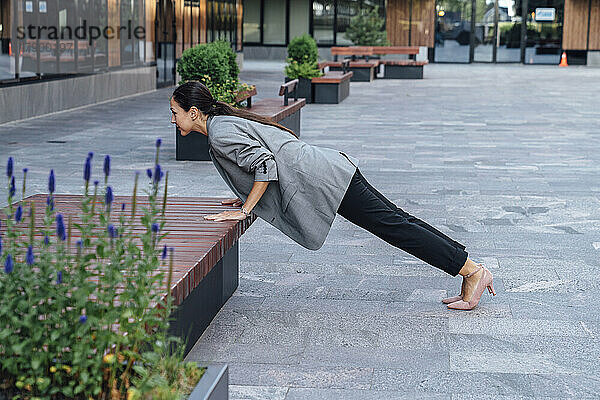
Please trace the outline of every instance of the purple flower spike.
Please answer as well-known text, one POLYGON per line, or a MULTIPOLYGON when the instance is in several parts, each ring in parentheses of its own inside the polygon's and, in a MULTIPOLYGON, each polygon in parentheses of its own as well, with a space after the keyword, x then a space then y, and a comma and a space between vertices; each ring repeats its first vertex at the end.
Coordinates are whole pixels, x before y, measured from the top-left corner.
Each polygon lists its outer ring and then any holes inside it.
POLYGON ((23 172, 25 175, 28 171, 28 168, 23 168, 23 172))
POLYGON ((94 154, 93 152, 89 152, 87 158, 89 158, 91 161, 93 158, 94 154))
POLYGON ((12 257, 9 253, 6 257, 5 264, 5 271, 7 274, 12 272, 13 270, 13 262, 12 257))
POLYGON ((82 324, 86 323, 87 319, 87 316, 86 315, 82 315, 81 317, 80 315, 79 322, 82 324))
POLYGON ((112 189, 109 185, 106 190, 105 198, 105 202, 107 206, 110 206, 112 203, 114 199, 114 197, 112 189))
POLYGON ((13 175, 13 164, 14 162, 12 157, 9 157, 8 159, 6 171, 7 177, 11 178, 13 175))
POLYGON ((118 232, 114 225, 110 224, 109 224, 107 228, 107 231, 109 235, 111 238, 115 238, 118 236, 118 232))
POLYGON ((2 239, 0 235, 0 257, 2 254, 2 239))
POLYGON ((159 137, 156 141, 156 147, 158 148, 160 147, 162 143, 162 139, 160 138, 159 137))
POLYGON ((127 204, 123 203, 121 205, 121 211, 125 211, 126 205, 127 204))
POLYGON ((163 260, 166 259, 167 255, 167 249, 166 245, 165 245, 162 251, 161 257, 163 260))
POLYGON ((104 161, 103 169, 104 171, 105 177, 108 177, 110 174, 110 156, 108 155, 106 155, 104 161))
POLYGON ((83 244, 81 240, 77 240, 76 243, 76 245, 80 250, 83 246, 83 244))
POLYGON ((54 201, 51 196, 48 196, 46 202, 47 205, 50 209, 52 212, 54 209, 54 201))
POLYGON ((150 178, 151 180, 152 176, 152 171, 149 167, 146 171, 146 173, 149 179, 150 178))
POLYGON ((56 282, 57 284, 61 284, 62 282, 62 271, 58 271, 57 273, 57 277, 56 282))
POLYGON ((87 182, 89 182, 91 174, 91 159, 92 158, 88 157, 85 162, 84 169, 84 180, 87 182))
POLYGON ((163 176, 163 173, 159 164, 156 164, 154 172, 154 181, 157 185, 158 184, 163 176))
POLYGON ((153 223, 151 227, 152 232, 157 233, 158 233, 159 229, 159 225, 157 223, 153 223))
POLYGON ((46 235, 44 238, 44 243, 45 245, 49 245, 50 243, 49 237, 46 235))
POLYGON ((28 249, 26 255, 26 263, 30 266, 34 264, 35 260, 32 246, 28 246, 28 249))
POLYGON ((9 189, 9 193, 10 197, 14 197, 16 189, 15 186, 15 179, 13 175, 11 178, 9 189))
POLYGON ((17 223, 21 222, 22 218, 23 211, 21 206, 19 205, 15 213, 15 220, 17 223))
POLYGON ((66 235, 64 222, 62 214, 57 214, 56 219, 56 231, 57 235, 60 240, 65 241, 66 239, 66 235))
POLYGON ((55 175, 53 170, 51 170, 50 173, 48 183, 48 189, 50 194, 54 193, 55 189, 55 175))

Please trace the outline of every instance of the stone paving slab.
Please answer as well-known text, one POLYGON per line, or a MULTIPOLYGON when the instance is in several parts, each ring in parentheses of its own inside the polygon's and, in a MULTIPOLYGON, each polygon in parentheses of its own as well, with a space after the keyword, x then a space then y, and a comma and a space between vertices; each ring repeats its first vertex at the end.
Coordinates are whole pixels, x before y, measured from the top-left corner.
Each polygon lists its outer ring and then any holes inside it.
MULTIPOLYGON (((600 138, 598 134, 600 70, 593 68, 508 65, 430 65, 426 66, 424 80, 391 80, 352 84, 350 96, 340 105, 307 105, 302 112, 302 139, 308 143, 335 148, 357 157, 364 176, 394 203, 465 245, 473 260, 484 263, 494 275, 495 298, 484 292, 481 304, 471 312, 450 311, 439 299, 459 292, 460 281, 391 246, 339 217, 321 251, 305 250, 263 221, 256 221, 241 240, 240 286, 190 353, 187 360, 225 362, 231 366, 231 399, 272 399, 594 399, 600 392, 600 265, 600 138)), ((45 191, 48 171, 54 167, 59 193, 81 193, 83 162, 89 150, 96 153, 93 176, 101 176, 101 158, 105 153, 113 156, 112 184, 116 194, 130 194, 135 171, 143 171, 153 163, 155 138, 163 138, 161 164, 169 173, 171 195, 232 196, 210 162, 176 162, 174 132, 167 103, 173 87, 156 92, 30 120, 0 125, 0 164, 10 155, 16 157, 16 170, 29 167, 27 195, 45 191)), ((247 61, 241 79, 258 86, 258 98, 274 97, 283 79, 282 64, 247 61)), ((0 203, 6 198, 1 188, 0 203)))

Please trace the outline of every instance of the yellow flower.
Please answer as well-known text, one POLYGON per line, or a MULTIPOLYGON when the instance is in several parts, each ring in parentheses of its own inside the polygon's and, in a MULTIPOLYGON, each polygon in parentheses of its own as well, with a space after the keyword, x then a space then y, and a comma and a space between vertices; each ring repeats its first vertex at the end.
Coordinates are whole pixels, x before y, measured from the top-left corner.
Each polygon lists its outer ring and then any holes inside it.
POLYGON ((55 373, 57 370, 58 369, 54 366, 52 366, 51 368, 50 366, 50 371, 51 373, 55 373))
POLYGON ((62 367, 63 371, 64 370, 68 373, 70 373, 72 369, 70 366, 64 365, 62 367))
POLYGON ((135 400, 139 398, 139 393, 136 388, 129 388, 127 392, 127 400, 135 400))
POLYGON ((111 353, 108 354, 107 354, 103 357, 103 361, 108 364, 110 364, 114 363, 115 359, 115 355, 111 353))

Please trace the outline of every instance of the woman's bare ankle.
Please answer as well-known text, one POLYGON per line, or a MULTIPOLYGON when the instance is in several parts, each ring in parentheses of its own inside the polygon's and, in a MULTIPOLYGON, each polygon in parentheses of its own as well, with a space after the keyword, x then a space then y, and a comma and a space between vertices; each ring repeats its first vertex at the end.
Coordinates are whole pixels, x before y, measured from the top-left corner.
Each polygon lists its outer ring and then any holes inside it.
POLYGON ((469 258, 468 257, 465 263, 459 272, 460 275, 464 277, 469 274, 475 271, 480 267, 469 258))

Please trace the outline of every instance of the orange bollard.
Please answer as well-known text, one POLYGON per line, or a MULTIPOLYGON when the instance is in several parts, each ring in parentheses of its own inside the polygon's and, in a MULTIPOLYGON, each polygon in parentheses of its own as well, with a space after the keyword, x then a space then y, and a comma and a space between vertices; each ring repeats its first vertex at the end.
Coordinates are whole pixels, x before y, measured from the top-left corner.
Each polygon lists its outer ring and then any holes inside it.
POLYGON ((560 61, 559 67, 567 67, 568 65, 567 60, 567 56, 565 51, 563 51, 561 58, 561 63, 560 61))

